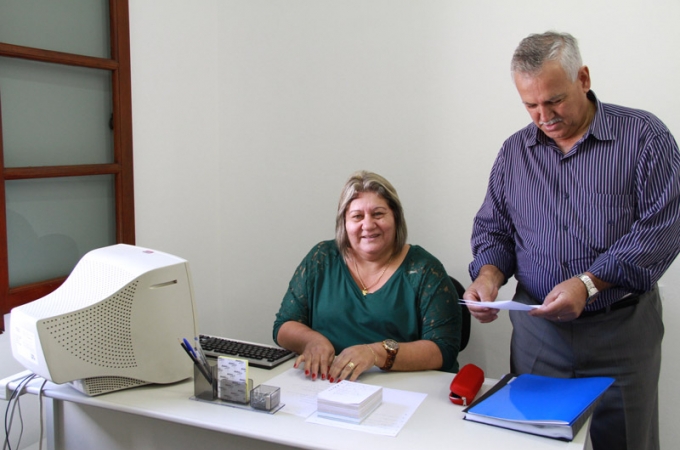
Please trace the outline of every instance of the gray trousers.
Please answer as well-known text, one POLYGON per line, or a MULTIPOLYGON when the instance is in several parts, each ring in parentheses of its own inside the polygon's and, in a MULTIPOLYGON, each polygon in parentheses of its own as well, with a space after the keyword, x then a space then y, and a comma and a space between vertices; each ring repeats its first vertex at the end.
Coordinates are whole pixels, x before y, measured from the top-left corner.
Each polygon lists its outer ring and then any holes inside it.
MULTIPOLYGON (((580 318, 570 322, 556 323, 540 318, 535 318, 522 311, 509 311, 513 327, 511 347, 511 371, 516 374, 529 373, 558 377, 608 376, 616 380, 604 395, 593 414, 590 431, 593 450, 659 450, 658 411, 658 384, 661 360, 661 343, 664 332, 662 317, 662 307, 657 286, 653 290, 641 295, 639 304, 595 316, 580 318)), ((518 287, 515 299, 524 303, 536 304, 522 288, 518 287)))

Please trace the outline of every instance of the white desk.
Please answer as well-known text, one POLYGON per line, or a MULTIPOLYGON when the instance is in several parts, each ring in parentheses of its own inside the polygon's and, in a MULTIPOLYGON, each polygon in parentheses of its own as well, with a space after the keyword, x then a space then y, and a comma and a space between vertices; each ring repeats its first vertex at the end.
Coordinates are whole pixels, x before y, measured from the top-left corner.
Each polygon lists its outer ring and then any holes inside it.
MULTIPOLYGON (((428 393, 427 397, 396 437, 385 436, 309 423, 302 418, 280 411, 274 415, 191 400, 194 382, 190 380, 172 385, 139 387, 96 397, 88 397, 65 385, 46 384, 47 435, 49 448, 74 450, 85 449, 209 449, 234 448, 263 449, 267 448, 350 449, 381 449, 400 450, 451 448, 479 450, 501 448, 505 450, 552 449, 576 450, 589 447, 586 424, 573 442, 565 442, 521 433, 463 420, 462 407, 452 404, 448 397, 452 374, 434 371, 412 373, 370 373, 362 375, 360 381, 390 388, 428 393)), ((250 369, 255 386, 292 367, 291 361, 272 370, 250 369)), ((28 391, 35 394, 39 383, 33 382, 28 391)), ((494 380, 486 380, 483 391, 493 385, 494 380)))

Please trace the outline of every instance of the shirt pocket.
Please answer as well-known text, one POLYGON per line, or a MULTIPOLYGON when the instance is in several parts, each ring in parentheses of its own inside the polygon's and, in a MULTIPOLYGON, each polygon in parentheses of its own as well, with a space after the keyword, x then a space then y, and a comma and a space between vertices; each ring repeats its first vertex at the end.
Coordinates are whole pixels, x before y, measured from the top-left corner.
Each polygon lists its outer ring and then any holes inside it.
POLYGON ((635 219, 636 204, 634 195, 622 194, 612 194, 590 193, 585 196, 585 200, 581 213, 593 245, 603 251, 609 248, 624 235, 630 231, 635 219))

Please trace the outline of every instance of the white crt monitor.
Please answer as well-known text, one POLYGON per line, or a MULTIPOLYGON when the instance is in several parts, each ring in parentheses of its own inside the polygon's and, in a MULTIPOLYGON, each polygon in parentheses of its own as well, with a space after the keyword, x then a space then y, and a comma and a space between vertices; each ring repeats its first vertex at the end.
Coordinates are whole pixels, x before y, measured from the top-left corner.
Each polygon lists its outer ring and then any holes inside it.
POLYGON ((10 319, 10 337, 13 356, 30 371, 57 384, 68 382, 90 396, 151 383, 172 383, 191 377, 193 373, 192 361, 180 346, 178 339, 185 338, 192 340, 197 336, 193 290, 187 260, 157 251, 124 244, 119 244, 94 250, 83 256, 69 276, 59 288, 45 297, 12 309, 10 319))

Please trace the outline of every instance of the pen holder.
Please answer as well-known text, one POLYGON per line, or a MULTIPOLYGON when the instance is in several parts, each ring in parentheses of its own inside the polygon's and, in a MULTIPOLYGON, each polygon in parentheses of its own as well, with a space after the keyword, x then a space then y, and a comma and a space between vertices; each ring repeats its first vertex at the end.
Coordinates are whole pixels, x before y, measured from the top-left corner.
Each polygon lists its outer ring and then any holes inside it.
POLYGON ((194 370, 194 395, 191 399, 204 402, 270 414, 274 414, 286 405, 280 402, 280 388, 275 386, 259 385, 253 389, 253 380, 248 378, 246 383, 227 382, 224 372, 220 381, 220 373, 217 365, 209 360, 213 382, 211 384, 195 365, 194 370))
POLYGON ((194 364, 194 373, 193 377, 194 381, 194 396, 199 399, 211 401, 217 398, 217 365, 210 365, 213 382, 212 384, 208 381, 198 368, 194 364))
POLYGON ((217 365, 210 365, 213 382, 212 385, 195 365, 194 368, 194 396, 198 399, 212 401, 217 399, 235 403, 246 404, 249 402, 249 398, 253 383, 252 379, 248 379, 247 383, 234 382, 227 379, 220 379, 217 365))

